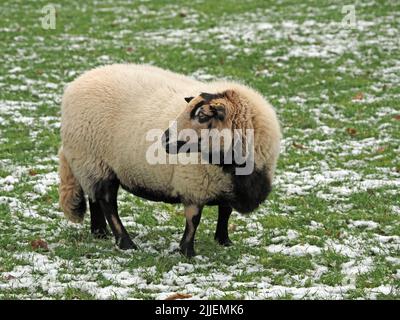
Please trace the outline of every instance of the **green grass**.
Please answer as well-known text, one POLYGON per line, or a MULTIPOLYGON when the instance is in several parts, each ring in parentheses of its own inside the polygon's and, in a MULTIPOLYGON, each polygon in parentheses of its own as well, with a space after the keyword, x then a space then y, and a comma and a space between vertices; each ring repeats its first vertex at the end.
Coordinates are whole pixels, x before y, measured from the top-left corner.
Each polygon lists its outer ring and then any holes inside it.
POLYGON ((163 298, 175 292, 187 293, 201 299, 239 299, 243 298, 280 299, 400 299, 399 249, 400 241, 400 148, 400 75, 397 13, 400 7, 396 2, 356 3, 356 27, 348 30, 341 25, 343 1, 232 1, 119 1, 89 3, 57 2, 56 30, 46 30, 41 27, 42 9, 46 1, 3 1, 1 5, 0 40, 0 299, 48 298, 53 299, 148 299, 163 298), (219 247, 213 239, 216 222, 216 208, 206 208, 196 239, 197 258, 189 260, 174 252, 184 229, 182 206, 148 202, 121 191, 119 197, 120 216, 140 249, 134 252, 123 252, 115 248, 112 239, 98 240, 90 236, 88 216, 82 226, 65 222, 57 203, 57 152, 60 143, 59 132, 60 102, 64 86, 84 71, 100 65, 119 62, 148 63, 203 79, 225 79, 238 80, 259 90, 276 109, 281 122, 284 138, 273 191, 268 200, 257 212, 245 216, 234 213, 229 231, 235 246, 227 248, 219 247), (31 240, 42 239, 48 244, 48 250, 31 248, 31 240), (356 221, 367 221, 362 226, 356 226, 356 221))

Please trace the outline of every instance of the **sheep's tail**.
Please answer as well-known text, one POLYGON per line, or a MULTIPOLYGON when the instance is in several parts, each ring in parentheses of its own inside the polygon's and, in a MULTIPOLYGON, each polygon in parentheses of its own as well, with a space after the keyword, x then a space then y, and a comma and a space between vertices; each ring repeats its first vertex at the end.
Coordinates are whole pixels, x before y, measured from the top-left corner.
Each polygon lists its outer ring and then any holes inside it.
POLYGON ((63 211, 66 218, 73 222, 78 223, 82 222, 86 211, 86 202, 83 190, 81 186, 78 181, 73 174, 69 164, 65 156, 61 147, 59 151, 59 174, 60 178, 59 191, 59 202, 60 206, 63 211))

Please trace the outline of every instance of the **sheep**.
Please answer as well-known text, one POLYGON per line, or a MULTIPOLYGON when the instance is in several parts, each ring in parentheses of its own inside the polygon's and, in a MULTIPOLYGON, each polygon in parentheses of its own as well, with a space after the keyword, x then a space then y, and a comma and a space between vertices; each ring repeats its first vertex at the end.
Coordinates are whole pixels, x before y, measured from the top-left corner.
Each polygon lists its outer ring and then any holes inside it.
MULTIPOLYGON (((118 215, 117 194, 120 186, 130 193, 149 200, 183 204, 186 221, 185 229, 180 245, 180 251, 187 257, 195 256, 194 237, 199 224, 203 207, 207 205, 218 206, 218 219, 214 238, 220 245, 227 246, 232 244, 228 234, 228 222, 233 209, 241 213, 253 212, 267 197, 271 190, 274 173, 279 154, 281 135, 280 126, 274 109, 258 92, 242 84, 224 81, 205 83, 154 66, 129 64, 115 64, 97 68, 86 72, 67 86, 62 99, 61 112, 61 146, 59 152, 59 203, 66 217, 73 222, 82 223, 86 209, 85 194, 89 203, 92 235, 101 238, 108 237, 107 222, 110 227, 118 247, 125 250, 137 248, 129 236, 118 215), (175 121, 177 130, 191 129, 198 133, 202 130, 243 129, 254 129, 254 170, 248 175, 237 175, 235 170, 240 166, 233 162, 215 164, 203 161, 195 165, 176 163, 149 163, 146 150, 155 142, 149 140, 145 133, 156 128, 162 132, 161 142, 163 154, 173 157, 181 156, 180 148, 188 142, 173 138, 171 121, 175 121), (178 150, 173 153, 173 146, 178 146, 178 150)), ((195 152, 186 151, 182 155, 204 158, 202 151, 195 152)))

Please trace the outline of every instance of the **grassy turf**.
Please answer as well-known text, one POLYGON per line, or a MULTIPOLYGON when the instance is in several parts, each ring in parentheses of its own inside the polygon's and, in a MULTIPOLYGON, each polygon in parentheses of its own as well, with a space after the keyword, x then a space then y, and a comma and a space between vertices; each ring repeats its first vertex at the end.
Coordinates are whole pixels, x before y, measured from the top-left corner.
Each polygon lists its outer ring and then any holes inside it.
POLYGON ((42 10, 47 1, 3 1, 1 5, 0 40, 0 299, 28 298, 90 299, 163 298, 174 292, 187 293, 197 298, 212 299, 268 298, 303 299, 323 298, 346 299, 360 298, 395 299, 400 298, 400 156, 400 87, 399 4, 395 1, 356 3, 356 24, 352 29, 343 25, 342 3, 335 1, 188 1, 100 1, 90 4, 57 1, 56 30, 46 30, 41 27, 42 10), (273 192, 266 203, 254 214, 247 216, 234 214, 230 226, 234 247, 221 248, 212 240, 216 224, 216 208, 207 208, 199 228, 196 245, 199 256, 193 260, 188 260, 174 252, 183 230, 182 207, 144 201, 122 192, 119 197, 122 218, 140 249, 136 252, 119 252, 110 240, 96 240, 90 236, 88 218, 82 226, 66 223, 57 205, 57 150, 59 146, 60 101, 64 85, 84 71, 93 67, 114 62, 149 63, 204 80, 224 78, 238 80, 256 88, 275 106, 282 124, 284 139, 273 192), (31 241, 41 238, 48 244, 48 249, 32 248, 31 241))

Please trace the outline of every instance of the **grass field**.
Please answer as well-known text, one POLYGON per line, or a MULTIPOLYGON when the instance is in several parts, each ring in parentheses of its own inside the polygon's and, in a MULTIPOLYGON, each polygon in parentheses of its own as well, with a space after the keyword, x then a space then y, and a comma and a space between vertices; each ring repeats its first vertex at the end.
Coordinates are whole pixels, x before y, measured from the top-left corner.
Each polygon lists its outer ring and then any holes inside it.
POLYGON ((400 5, 398 1, 355 1, 355 25, 349 26, 341 23, 346 14, 342 9, 349 1, 221 1, 121 1, 98 0, 91 4, 84 2, 56 1, 56 29, 45 30, 41 25, 42 10, 47 1, 1 1, 0 9, 0 299, 42 298, 51 299, 162 299, 174 293, 183 293, 202 299, 400 299, 400 26, 400 5), (145 201, 121 191, 119 196, 122 220, 141 250, 126 252, 118 251, 111 240, 96 240, 90 234, 88 217, 83 225, 68 224, 58 206, 57 175, 61 98, 64 86, 84 71, 93 67, 114 62, 148 63, 190 75, 201 80, 222 79, 239 80, 258 89, 276 108, 282 125, 284 138, 273 192, 266 203, 252 215, 233 214, 230 226, 234 247, 225 248, 218 246, 213 239, 216 222, 216 208, 206 208, 197 236, 197 257, 190 261, 175 252, 184 228, 183 207, 145 201))

